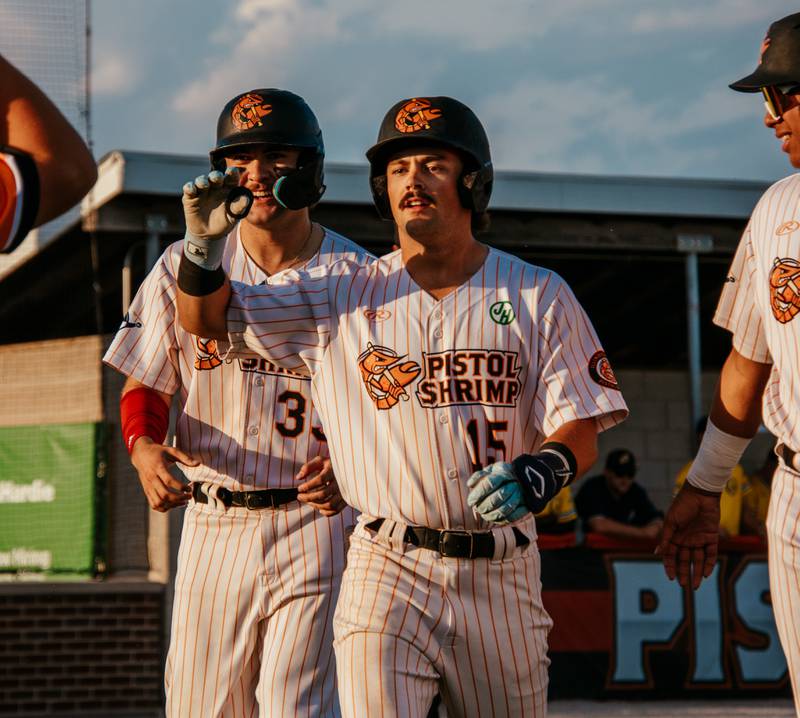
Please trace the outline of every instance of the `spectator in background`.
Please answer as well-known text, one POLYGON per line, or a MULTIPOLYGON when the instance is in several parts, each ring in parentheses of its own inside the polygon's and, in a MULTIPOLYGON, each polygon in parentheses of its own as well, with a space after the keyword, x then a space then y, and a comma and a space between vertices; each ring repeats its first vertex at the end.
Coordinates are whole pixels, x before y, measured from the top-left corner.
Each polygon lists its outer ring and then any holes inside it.
POLYGON ((570 487, 566 485, 547 505, 544 510, 535 515, 537 534, 562 534, 574 531, 576 527, 577 515, 570 487))
POLYGON ((96 165, 88 148, 78 133, 48 97, 30 80, 0 55, 0 254, 14 250, 30 230, 58 216, 74 205, 89 191, 97 177, 96 165))
POLYGON ((603 474, 586 479, 577 494, 575 500, 577 511, 581 519, 584 532, 594 532, 621 539, 656 538, 661 530, 663 515, 652 503, 643 487, 635 482, 636 464, 634 455, 626 449, 615 449, 608 454, 603 474))
POLYGON ((750 478, 750 491, 744 496, 742 511, 742 533, 766 537, 766 520, 771 491, 772 478, 778 465, 778 458, 771 448, 767 454, 762 465, 750 478))
MULTIPOLYGON (((739 535, 741 531, 743 500, 750 490, 750 483, 741 465, 737 464, 730 477, 721 496, 719 533, 721 538, 725 538, 739 535)), ((685 481, 693 462, 689 461, 684 466, 676 477, 673 497, 677 494, 685 481)), ((706 415, 698 421, 696 427, 696 445, 699 446, 705 432, 708 419, 706 415)))

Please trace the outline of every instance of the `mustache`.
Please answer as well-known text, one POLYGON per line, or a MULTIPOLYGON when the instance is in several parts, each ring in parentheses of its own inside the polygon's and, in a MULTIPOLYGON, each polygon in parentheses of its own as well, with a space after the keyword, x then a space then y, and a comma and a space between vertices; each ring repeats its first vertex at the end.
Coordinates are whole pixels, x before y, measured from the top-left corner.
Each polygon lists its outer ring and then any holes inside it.
POLYGON ((421 199, 429 202, 433 204, 434 200, 431 196, 423 192, 417 191, 406 193, 401 199, 399 203, 399 207, 404 207, 408 201, 415 199, 421 199))

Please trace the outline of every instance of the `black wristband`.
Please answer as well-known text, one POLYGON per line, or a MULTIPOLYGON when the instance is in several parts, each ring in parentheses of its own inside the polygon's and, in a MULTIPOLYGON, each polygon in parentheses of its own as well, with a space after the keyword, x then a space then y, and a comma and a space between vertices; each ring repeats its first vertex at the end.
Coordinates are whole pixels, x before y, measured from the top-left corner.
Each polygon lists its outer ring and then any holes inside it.
MULTIPOLYGON (((548 445, 543 445, 538 453, 533 455, 522 454, 514 459, 512 463, 513 470, 522 490, 524 503, 533 514, 543 511, 549 501, 559 493, 561 489, 571 481, 575 474, 571 470, 568 457, 563 455, 562 450, 554 448, 564 446, 551 443, 547 451, 548 445)), ((567 449, 569 455, 574 462, 574 455, 567 449)))
POLYGON ((213 293, 223 286, 225 279, 225 271, 220 267, 214 270, 206 270, 193 262, 182 253, 178 274, 178 287, 184 292, 192 296, 205 296, 213 293))
POLYGON ((564 485, 570 484, 577 474, 577 461, 574 454, 568 446, 560 442, 550 441, 541 445, 539 450, 540 452, 548 450, 559 454, 566 462, 569 469, 569 476, 564 485))

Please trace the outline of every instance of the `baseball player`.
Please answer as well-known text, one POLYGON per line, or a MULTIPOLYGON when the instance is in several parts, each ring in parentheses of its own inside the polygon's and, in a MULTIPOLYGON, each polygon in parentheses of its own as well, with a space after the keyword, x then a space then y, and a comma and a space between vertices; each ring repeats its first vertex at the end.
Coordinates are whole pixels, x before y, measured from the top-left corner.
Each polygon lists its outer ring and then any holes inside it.
POLYGON ((79 135, 49 98, 22 73, 0 55, 0 108, 3 118, 0 128, 0 253, 8 253, 15 249, 31 229, 57 217, 79 201, 95 182, 97 174, 96 166, 89 150, 79 135))
MULTIPOLYGON (((779 441, 775 449, 780 461, 773 480, 767 523, 771 599, 778 630, 789 666, 797 711, 800 716, 800 584, 797 579, 800 562, 798 523, 800 516, 800 458, 796 453, 800 448, 798 353, 800 341, 800 267, 800 175, 793 174, 770 187, 757 204, 742 237, 724 286, 714 322, 732 333, 732 349, 722 369, 705 434, 683 488, 674 499, 666 517, 661 547, 667 576, 696 589, 704 576, 709 577, 716 561, 721 492, 743 452, 762 420, 779 441)), ((800 12, 773 23, 762 44, 759 65, 753 73, 730 85, 735 90, 762 94, 766 105, 765 125, 774 132, 793 166, 800 169, 800 12)))
MULTIPOLYGON (((377 143, 368 151, 373 195, 381 216, 395 219, 400 249, 365 267, 346 262, 300 272, 296 282, 253 288, 229 281, 220 267, 185 250, 179 274, 179 316, 188 328, 230 343, 229 352, 252 350, 287 369, 310 376, 344 499, 363 513, 351 541, 334 627, 340 701, 345 716, 425 716, 438 692, 448 716, 544 716, 546 711, 548 618, 541 601, 534 514, 596 459, 596 432, 620 421, 627 412, 611 368, 586 315, 565 283, 556 275, 475 241, 470 226, 482 224, 494 180, 488 142, 480 121, 468 107, 446 96, 403 100, 390 109, 381 126, 377 143)), ((206 191, 202 202, 211 216, 222 215, 224 192, 206 191)), ((208 233, 209 255, 217 240, 208 233)))
MULTIPOLYGON (((332 616, 344 562, 346 530, 355 524, 354 512, 343 504, 329 470, 326 439, 312 402, 309 378, 255 355, 231 360, 218 351, 216 340, 186 333, 175 321, 176 279, 183 250, 180 242, 168 248, 143 284, 104 360, 128 376, 121 402, 123 435, 151 507, 161 512, 187 503, 177 568, 171 640, 166 667, 167 716, 338 716, 332 643, 332 616), (176 446, 164 446, 170 402, 177 395, 176 446), (169 465, 179 461, 191 483, 186 485, 170 475, 169 465)), ((215 170, 196 179, 183 190, 186 204, 196 203, 195 188, 223 185, 237 197, 227 210, 236 215, 248 190, 254 198, 247 218, 218 241, 219 260, 233 279, 249 284, 272 284, 298 268, 308 269, 344 258, 359 264, 371 258, 363 249, 341 236, 310 221, 308 209, 323 194, 323 141, 315 116, 302 98, 284 90, 258 89, 233 97, 219 116, 216 147, 209 153, 215 170)))

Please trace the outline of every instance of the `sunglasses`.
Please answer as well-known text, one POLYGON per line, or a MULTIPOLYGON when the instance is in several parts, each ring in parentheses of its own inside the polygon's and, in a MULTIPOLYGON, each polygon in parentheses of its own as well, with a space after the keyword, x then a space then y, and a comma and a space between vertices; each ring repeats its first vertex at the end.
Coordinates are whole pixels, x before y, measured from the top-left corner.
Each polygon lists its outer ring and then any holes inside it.
POLYGON ((767 112, 774 121, 780 120, 784 111, 792 108, 785 105, 787 96, 800 92, 800 86, 793 84, 792 85, 772 86, 764 86, 760 88, 764 99, 764 104, 767 112))

